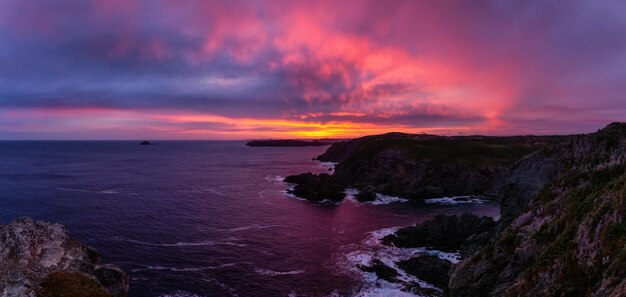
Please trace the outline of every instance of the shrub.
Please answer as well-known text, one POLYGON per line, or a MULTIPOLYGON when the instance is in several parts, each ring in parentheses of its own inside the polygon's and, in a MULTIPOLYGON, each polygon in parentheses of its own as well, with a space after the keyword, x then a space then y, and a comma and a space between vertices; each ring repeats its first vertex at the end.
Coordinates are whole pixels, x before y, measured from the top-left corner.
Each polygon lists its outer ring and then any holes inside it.
POLYGON ((110 296, 97 281, 79 273, 57 272, 53 272, 41 283, 40 287, 35 290, 37 297, 110 297, 110 296))

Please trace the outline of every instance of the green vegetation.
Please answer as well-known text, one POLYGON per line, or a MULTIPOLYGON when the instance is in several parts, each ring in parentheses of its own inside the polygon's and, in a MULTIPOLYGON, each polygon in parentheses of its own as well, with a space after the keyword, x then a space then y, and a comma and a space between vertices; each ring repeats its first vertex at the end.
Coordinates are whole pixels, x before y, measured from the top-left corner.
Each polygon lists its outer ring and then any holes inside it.
POLYGON ((110 297, 110 296, 97 281, 81 273, 53 272, 47 277, 35 291, 37 297, 110 297))

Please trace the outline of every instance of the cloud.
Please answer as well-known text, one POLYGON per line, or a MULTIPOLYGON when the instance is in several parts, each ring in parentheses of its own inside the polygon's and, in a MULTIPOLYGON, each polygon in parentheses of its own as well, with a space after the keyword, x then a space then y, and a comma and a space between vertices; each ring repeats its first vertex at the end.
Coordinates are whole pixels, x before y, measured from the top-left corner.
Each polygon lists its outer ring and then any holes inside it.
POLYGON ((592 131, 605 122, 625 119, 626 69, 626 4, 621 1, 576 1, 556 2, 534 1, 487 1, 460 3, 456 1, 274 1, 267 3, 252 1, 45 1, 32 2, 8 0, 0 2, 0 112, 19 114, 30 111, 40 116, 0 120, 0 138, 11 138, 20 133, 39 136, 63 130, 80 135, 101 135, 84 133, 89 112, 98 109, 102 119, 86 126, 116 128, 120 138, 149 131, 169 137, 224 138, 229 131, 235 137, 332 134, 349 136, 393 130, 449 133, 488 133, 492 134, 582 132, 592 131), (233 128, 224 123, 185 123, 160 122, 134 121, 131 117, 181 115, 218 117, 225 122, 259 120, 265 123, 233 128), (294 125, 279 126, 275 121, 286 121, 294 125), (304 128, 295 123, 317 124, 304 128), (367 126, 356 130, 354 123, 367 126), (62 108, 75 113, 59 113, 62 108), (568 111, 555 111, 556 105, 568 111))

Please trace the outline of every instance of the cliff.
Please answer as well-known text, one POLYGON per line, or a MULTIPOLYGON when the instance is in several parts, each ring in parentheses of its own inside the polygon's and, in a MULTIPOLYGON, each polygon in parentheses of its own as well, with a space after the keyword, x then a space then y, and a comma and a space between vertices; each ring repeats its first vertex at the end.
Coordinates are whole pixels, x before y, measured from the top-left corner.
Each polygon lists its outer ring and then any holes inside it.
POLYGON ((623 217, 626 212, 626 124, 614 123, 596 133, 568 137, 566 142, 553 148, 551 153, 558 157, 564 168, 535 195, 530 198, 528 204, 518 207, 518 213, 504 229, 485 247, 455 268, 450 275, 449 296, 626 296, 626 224, 623 217))
POLYGON ((99 264, 99 255, 93 248, 86 246, 71 238, 68 231, 61 224, 52 224, 27 218, 22 218, 0 227, 0 291, 2 296, 112 296, 119 297, 126 296, 128 289, 128 278, 122 270, 114 266, 99 264))

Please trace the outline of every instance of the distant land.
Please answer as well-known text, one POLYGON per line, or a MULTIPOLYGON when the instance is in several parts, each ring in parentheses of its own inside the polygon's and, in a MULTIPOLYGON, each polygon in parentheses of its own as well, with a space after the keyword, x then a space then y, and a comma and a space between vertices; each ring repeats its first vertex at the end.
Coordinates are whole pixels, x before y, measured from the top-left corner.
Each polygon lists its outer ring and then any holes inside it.
POLYGON ((319 146, 323 146, 330 145, 341 140, 330 139, 314 140, 301 140, 279 139, 273 140, 256 140, 246 143, 247 146, 256 147, 296 147, 319 146))

